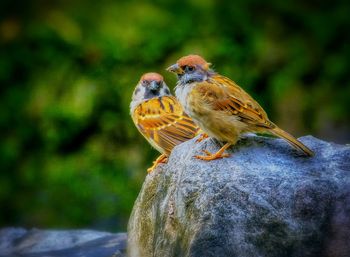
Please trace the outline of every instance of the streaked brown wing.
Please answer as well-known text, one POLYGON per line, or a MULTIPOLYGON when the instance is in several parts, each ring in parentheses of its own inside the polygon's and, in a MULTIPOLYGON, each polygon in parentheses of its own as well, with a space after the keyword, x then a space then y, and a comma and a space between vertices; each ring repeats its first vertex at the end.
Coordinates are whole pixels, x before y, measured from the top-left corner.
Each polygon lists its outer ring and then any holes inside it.
POLYGON ((217 110, 221 110, 229 113, 238 117, 243 121, 254 125, 260 127, 272 128, 276 126, 271 122, 269 120, 266 113, 260 105, 247 93, 234 82, 227 78, 223 76, 219 75, 214 75, 209 81, 205 81, 198 84, 198 90, 202 93, 202 97, 217 110))
POLYGON ((151 99, 144 102, 134 109, 133 119, 139 130, 152 145, 158 150, 169 155, 173 147, 198 135, 199 129, 188 115, 184 113, 183 109, 174 96, 165 96, 157 98, 151 99))

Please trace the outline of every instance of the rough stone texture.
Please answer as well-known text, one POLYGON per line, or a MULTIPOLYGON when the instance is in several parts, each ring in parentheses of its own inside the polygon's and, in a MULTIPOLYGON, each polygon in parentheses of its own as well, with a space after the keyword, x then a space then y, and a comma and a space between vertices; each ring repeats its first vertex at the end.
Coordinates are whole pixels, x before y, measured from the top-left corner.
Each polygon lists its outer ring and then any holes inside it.
POLYGON ((178 257, 218 257, 222 256, 233 257, 256 257, 260 256, 277 257, 350 257, 350 147, 322 141, 310 136, 300 138, 303 142, 316 152, 315 157, 309 158, 301 156, 283 140, 256 136, 248 136, 230 149, 232 156, 224 159, 206 162, 192 158, 196 154, 200 154, 203 148, 213 152, 219 149, 219 144, 211 138, 196 144, 194 139, 176 147, 170 157, 168 164, 161 165, 152 173, 147 176, 133 210, 128 229, 128 257, 178 257))
POLYGON ((34 229, 28 230, 21 228, 5 228, 0 230, 0 257, 113 257, 125 257, 126 245, 126 233, 111 234, 111 233, 88 230, 42 230, 34 229))

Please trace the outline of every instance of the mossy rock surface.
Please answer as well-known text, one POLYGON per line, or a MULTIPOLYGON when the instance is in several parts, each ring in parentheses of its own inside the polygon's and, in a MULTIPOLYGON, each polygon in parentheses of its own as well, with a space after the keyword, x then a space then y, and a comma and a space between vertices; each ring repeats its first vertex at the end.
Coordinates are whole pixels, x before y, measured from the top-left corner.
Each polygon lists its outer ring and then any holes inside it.
POLYGON ((147 176, 133 209, 128 228, 128 257, 135 257, 218 257, 222 256, 233 257, 237 256, 242 257, 318 256, 347 257, 350 252, 350 147, 322 141, 311 136, 299 139, 315 151, 315 157, 309 158, 302 156, 282 140, 257 136, 247 136, 229 150, 233 154, 228 158, 207 162, 194 159, 193 155, 200 154, 203 149, 214 152, 221 146, 211 138, 196 144, 194 139, 178 146, 173 151, 167 164, 161 164, 152 173, 147 176))

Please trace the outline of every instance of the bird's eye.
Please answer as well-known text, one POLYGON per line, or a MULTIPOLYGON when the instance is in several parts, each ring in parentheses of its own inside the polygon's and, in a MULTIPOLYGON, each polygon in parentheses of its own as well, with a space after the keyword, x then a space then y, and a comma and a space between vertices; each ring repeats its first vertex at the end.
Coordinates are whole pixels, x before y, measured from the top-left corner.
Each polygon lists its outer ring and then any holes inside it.
POLYGON ((150 83, 146 80, 143 80, 142 83, 144 86, 148 85, 150 83))
POLYGON ((193 72, 194 71, 194 67, 192 66, 186 66, 185 69, 186 72, 193 72))

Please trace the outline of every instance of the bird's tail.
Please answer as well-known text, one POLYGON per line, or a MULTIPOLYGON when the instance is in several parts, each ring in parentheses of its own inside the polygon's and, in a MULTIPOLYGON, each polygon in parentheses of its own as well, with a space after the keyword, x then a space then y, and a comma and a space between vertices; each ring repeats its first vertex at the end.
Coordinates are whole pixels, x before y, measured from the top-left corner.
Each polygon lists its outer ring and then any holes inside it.
POLYGON ((313 156, 314 154, 315 153, 311 150, 309 148, 299 141, 294 137, 285 131, 281 129, 276 126, 276 127, 270 130, 272 134, 284 139, 294 147, 299 150, 303 152, 305 155, 309 156, 313 156))

